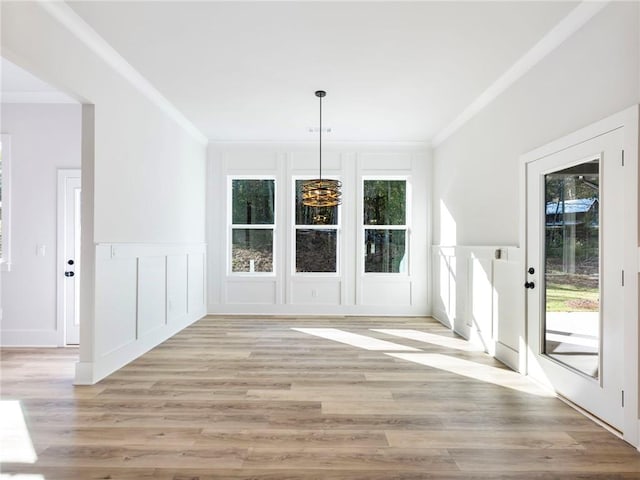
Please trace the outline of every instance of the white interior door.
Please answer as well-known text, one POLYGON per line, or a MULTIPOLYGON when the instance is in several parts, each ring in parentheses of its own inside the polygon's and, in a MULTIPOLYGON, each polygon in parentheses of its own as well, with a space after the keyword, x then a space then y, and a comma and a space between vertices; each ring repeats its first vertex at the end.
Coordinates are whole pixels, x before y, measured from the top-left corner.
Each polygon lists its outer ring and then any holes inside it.
POLYGON ((59 180, 60 194, 59 200, 62 204, 59 209, 59 217, 62 245, 60 250, 61 254, 59 260, 61 264, 59 270, 62 276, 59 283, 62 293, 60 300, 65 334, 64 339, 66 345, 79 345, 80 311, 79 307, 80 267, 80 201, 81 187, 79 170, 66 170, 61 172, 59 180))
POLYGON ((526 164, 527 194, 527 266, 528 371, 531 376, 550 386, 558 393, 621 432, 624 422, 623 400, 624 330, 623 305, 624 199, 622 155, 623 129, 619 128, 526 164))

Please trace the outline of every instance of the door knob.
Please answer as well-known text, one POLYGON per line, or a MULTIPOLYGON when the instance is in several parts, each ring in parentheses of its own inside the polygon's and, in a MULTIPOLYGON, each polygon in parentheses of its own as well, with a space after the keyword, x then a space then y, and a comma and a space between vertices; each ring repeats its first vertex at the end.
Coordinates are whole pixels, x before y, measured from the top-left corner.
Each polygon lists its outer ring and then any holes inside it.
POLYGON ((525 282, 524 287, 528 289, 533 289, 535 288, 535 284, 532 280, 532 282, 525 282))
POLYGON ((65 277, 72 277, 76 274, 72 271, 67 271, 64 273, 65 277))

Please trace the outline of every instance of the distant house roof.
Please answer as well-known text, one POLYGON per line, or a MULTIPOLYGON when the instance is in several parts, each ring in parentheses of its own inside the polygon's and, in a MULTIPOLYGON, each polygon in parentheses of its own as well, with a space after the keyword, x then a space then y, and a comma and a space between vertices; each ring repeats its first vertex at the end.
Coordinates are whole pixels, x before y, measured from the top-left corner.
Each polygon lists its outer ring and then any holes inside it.
POLYGON ((585 213, 589 211, 598 200, 595 198, 580 198, 582 199, 567 200, 563 202, 548 202, 546 205, 546 214, 549 215, 568 213, 568 214, 577 213, 585 213))

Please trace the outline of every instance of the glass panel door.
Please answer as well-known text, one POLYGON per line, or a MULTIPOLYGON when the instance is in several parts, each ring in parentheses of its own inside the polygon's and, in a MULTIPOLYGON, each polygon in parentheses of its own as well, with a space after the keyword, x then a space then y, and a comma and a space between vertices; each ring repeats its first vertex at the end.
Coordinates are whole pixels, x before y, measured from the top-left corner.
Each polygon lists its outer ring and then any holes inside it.
POLYGON ((625 338, 623 308, 625 291, 621 281, 624 253, 625 210, 623 189, 624 175, 620 153, 624 135, 620 128, 544 155, 528 162, 526 166, 527 188, 526 269, 525 278, 527 318, 527 371, 529 375, 616 429, 621 430, 625 413, 622 402, 625 338))
POLYGON ((598 159, 560 170, 545 175, 545 259, 544 264, 545 292, 544 353, 553 359, 594 378, 599 377, 600 331, 600 167, 598 159))

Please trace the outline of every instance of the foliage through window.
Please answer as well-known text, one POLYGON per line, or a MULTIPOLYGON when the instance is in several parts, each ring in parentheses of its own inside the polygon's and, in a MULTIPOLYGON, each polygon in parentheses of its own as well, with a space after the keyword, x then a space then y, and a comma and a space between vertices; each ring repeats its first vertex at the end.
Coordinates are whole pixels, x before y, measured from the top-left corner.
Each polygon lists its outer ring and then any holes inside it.
POLYGON ((407 273, 407 225, 406 221, 407 211, 407 180, 365 179, 363 183, 363 216, 364 238, 364 269, 366 273, 407 273))
POLYGON ((318 208, 308 207, 302 204, 302 185, 305 180, 295 180, 295 272, 300 273, 338 273, 338 247, 339 207, 332 207, 318 208))
POLYGON ((231 272, 236 273, 273 273, 275 213, 275 179, 247 179, 233 178, 231 182, 231 272))

